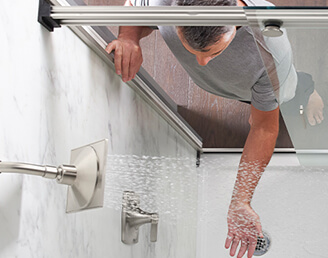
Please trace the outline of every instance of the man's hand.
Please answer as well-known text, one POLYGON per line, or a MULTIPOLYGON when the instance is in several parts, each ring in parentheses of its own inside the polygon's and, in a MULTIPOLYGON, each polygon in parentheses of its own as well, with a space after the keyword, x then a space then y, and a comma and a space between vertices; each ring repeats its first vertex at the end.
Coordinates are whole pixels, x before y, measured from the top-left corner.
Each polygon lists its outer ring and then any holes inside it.
MULTIPOLYGON (((121 26, 119 29, 119 34, 118 38, 107 45, 106 50, 109 54, 114 50, 115 65, 116 73, 122 76, 123 81, 126 82, 132 80, 136 75, 140 68, 143 61, 142 52, 139 43, 141 39, 147 36, 152 33, 153 29, 149 27, 145 26, 121 26)), ((124 6, 133 6, 130 0, 126 0, 124 6)))
POLYGON ((228 216, 228 234, 224 248, 229 249, 231 245, 230 254, 233 257, 236 253, 240 241, 241 244, 237 258, 242 258, 248 249, 248 258, 252 257, 256 247, 257 241, 257 236, 263 237, 261 225, 259 217, 251 207, 247 204, 231 204, 229 209, 228 216))
POLYGON ((126 39, 118 37, 118 39, 113 41, 106 46, 106 50, 109 54, 114 50, 115 61, 114 59, 115 65, 116 73, 122 76, 123 81, 126 82, 131 80, 135 78, 136 74, 139 70, 143 61, 141 49, 139 43, 135 42, 134 40, 126 39))

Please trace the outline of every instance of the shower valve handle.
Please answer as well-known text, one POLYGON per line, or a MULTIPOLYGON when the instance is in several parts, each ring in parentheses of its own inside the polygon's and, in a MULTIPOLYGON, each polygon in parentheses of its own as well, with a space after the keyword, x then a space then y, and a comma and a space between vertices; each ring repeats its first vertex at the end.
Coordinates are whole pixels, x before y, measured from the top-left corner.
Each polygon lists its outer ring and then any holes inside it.
POLYGON ((150 234, 150 240, 151 242, 155 242, 157 241, 158 229, 158 225, 159 217, 157 213, 153 213, 151 216, 152 218, 150 234))
POLYGON ((130 191, 126 191, 123 195, 122 216, 122 232, 121 239, 123 243, 130 245, 138 243, 139 230, 140 226, 150 223, 151 224, 150 235, 150 242, 157 242, 158 227, 159 215, 156 213, 151 213, 143 211, 139 206, 140 204, 140 199, 139 195, 135 194, 136 193, 130 191))

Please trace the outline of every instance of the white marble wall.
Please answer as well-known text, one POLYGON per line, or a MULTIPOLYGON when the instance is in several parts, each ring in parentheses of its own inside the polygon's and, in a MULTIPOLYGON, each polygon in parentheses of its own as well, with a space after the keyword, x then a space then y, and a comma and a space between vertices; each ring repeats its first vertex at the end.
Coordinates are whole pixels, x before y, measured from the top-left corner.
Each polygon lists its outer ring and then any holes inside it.
MULTIPOLYGON (((253 197, 252 206, 260 216, 263 230, 269 233, 272 242, 271 249, 262 257, 271 258, 319 258, 327 256, 328 226, 327 218, 328 206, 327 200, 328 196, 328 168, 305 168, 301 166, 295 154, 275 154, 261 179, 253 197)), ((232 192, 240 158, 240 154, 209 154, 203 156, 199 170, 202 175, 203 183, 199 192, 199 203, 200 219, 198 236, 200 248, 198 257, 214 258, 221 257, 229 257, 229 251, 224 248, 227 231, 227 225, 226 218, 232 192)))
MULTIPOLYGON (((0 70, 0 159, 4 161, 14 161, 56 165, 69 162, 71 149, 105 138, 109 138, 109 154, 163 156, 189 158, 192 168, 196 152, 157 113, 116 76, 114 72, 73 33, 67 28, 57 29, 51 34, 37 22, 38 0, 29 1, 17 0, 2 2, 0 10, 0 45, 1 49, 0 70)), ((142 228, 138 244, 132 247, 123 245, 120 241, 120 211, 115 209, 99 209, 73 214, 65 214, 66 196, 67 188, 50 180, 29 176, 0 174, 0 257, 21 257, 25 258, 58 257, 162 258, 166 257, 191 258, 196 256, 196 210, 194 217, 177 217, 175 221, 165 221, 165 217, 160 221, 158 242, 154 245, 149 242, 149 227, 142 228)), ((189 196, 195 196, 193 205, 197 206, 197 188, 184 189, 182 181, 177 186, 183 188, 189 196)), ((179 194, 180 212, 189 209, 179 194)), ((188 172, 191 181, 196 182, 196 170, 191 168, 188 172)))

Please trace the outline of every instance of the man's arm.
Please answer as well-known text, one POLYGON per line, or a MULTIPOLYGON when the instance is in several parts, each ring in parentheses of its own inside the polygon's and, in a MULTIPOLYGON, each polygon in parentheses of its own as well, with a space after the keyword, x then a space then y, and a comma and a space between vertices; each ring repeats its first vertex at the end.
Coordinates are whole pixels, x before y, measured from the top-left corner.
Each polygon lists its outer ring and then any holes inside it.
MULTIPOLYGON (((115 67, 117 75, 121 75, 124 82, 131 80, 135 77, 136 73, 138 72, 143 61, 141 48, 139 43, 142 38, 148 36, 153 31, 150 27, 142 26, 121 26, 119 29, 119 33, 118 38, 107 45, 106 50, 109 54, 110 53, 115 50, 115 67)), ((126 0, 125 6, 132 6, 130 0, 126 0)))
POLYGON ((255 250, 257 240, 257 236, 263 237, 262 232, 261 225, 259 217, 251 207, 250 203, 257 185, 265 168, 269 162, 273 153, 279 129, 279 108, 272 111, 260 111, 251 105, 251 113, 250 122, 251 128, 247 139, 244 148, 240 163, 236 181, 228 214, 228 235, 225 246, 227 248, 231 246, 230 255, 234 256, 240 240, 241 245, 237 258, 243 257, 248 248, 248 257, 251 258, 255 250))

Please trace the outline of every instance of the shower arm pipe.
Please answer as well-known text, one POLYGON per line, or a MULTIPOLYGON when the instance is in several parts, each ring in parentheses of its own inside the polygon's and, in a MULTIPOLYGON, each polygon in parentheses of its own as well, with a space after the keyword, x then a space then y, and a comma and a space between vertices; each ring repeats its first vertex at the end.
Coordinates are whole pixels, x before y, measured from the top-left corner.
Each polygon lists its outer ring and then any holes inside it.
POLYGON ((46 165, 38 165, 25 163, 5 162, 0 162, 0 173, 15 173, 39 176, 50 179, 57 179, 57 182, 61 184, 73 185, 76 178, 77 172, 77 168, 73 165, 62 165, 58 167, 46 165))
POLYGON ((203 6, 184 6, 138 7, 116 6, 51 6, 50 11, 50 18, 56 21, 61 25, 74 26, 84 25, 97 26, 121 25, 125 26, 129 25, 134 26, 163 26, 167 25, 184 26, 239 26, 258 25, 261 20, 282 20, 285 28, 290 27, 308 27, 317 26, 319 27, 328 25, 328 9, 320 8, 313 9, 297 8, 290 9, 278 8, 244 7, 234 6, 230 7, 224 6, 213 6, 209 7, 203 6))

